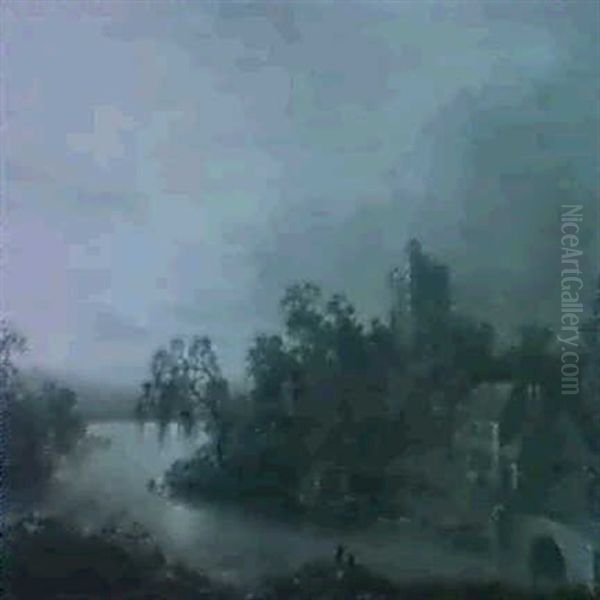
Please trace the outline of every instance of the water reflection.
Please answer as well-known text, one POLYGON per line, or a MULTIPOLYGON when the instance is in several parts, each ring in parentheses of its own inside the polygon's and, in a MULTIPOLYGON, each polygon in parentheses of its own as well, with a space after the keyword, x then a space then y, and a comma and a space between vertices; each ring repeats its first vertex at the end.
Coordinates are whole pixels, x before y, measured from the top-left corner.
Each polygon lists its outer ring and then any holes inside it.
POLYGON ((166 553, 193 567, 234 582, 250 582, 266 574, 273 574, 297 567, 305 561, 321 557, 332 557, 337 544, 341 542, 352 549, 360 560, 392 577, 429 577, 433 575, 456 575, 467 569, 472 573, 487 568, 479 559, 464 557, 445 549, 443 545, 419 533, 409 524, 383 524, 359 533, 338 533, 306 524, 276 522, 260 517, 241 507, 221 506, 201 501, 193 507, 169 500, 148 490, 148 480, 160 477, 173 461, 188 455, 207 441, 204 434, 197 431, 189 436, 181 424, 168 424, 162 429, 155 423, 148 422, 142 425, 134 423, 116 423, 96 425, 91 428, 92 433, 112 438, 111 446, 94 452, 79 465, 72 465, 61 473, 61 480, 51 496, 50 507, 88 525, 126 511, 129 516, 142 524, 157 540, 166 553))
POLYGON ((163 446, 168 439, 181 439, 192 442, 204 439, 202 435, 202 428, 190 415, 183 413, 179 419, 175 421, 169 420, 160 420, 136 419, 135 424, 139 434, 139 439, 142 440, 148 435, 155 436, 159 446, 163 446))

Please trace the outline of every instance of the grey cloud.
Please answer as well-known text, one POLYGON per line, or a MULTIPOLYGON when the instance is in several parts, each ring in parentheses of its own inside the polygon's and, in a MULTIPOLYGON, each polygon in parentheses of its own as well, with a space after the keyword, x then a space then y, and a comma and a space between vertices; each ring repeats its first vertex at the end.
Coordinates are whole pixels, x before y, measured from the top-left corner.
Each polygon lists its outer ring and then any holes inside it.
POLYGON ((8 182, 18 182, 42 184, 50 183, 54 182, 54 178, 42 169, 36 167, 36 166, 13 160, 9 157, 6 162, 4 178, 8 182))
MULTIPOLYGON (((526 75, 516 68, 512 76, 503 62, 497 77, 475 89, 465 89, 440 107, 425 125, 414 147, 397 155, 390 168, 371 178, 384 186, 372 192, 378 201, 355 197, 352 188, 336 190, 330 195, 312 195, 300 179, 296 182, 302 198, 295 203, 285 202, 272 222, 274 234, 257 249, 260 277, 255 304, 274 312, 282 286, 292 278, 309 278, 349 293, 366 312, 385 310, 388 302, 384 279, 388 267, 404 260, 404 245, 409 235, 418 235, 453 268, 456 294, 459 305, 495 322, 509 332, 526 319, 541 319, 554 324, 560 239, 557 227, 560 203, 583 203, 588 217, 581 239, 587 251, 585 266, 590 289, 599 264, 593 262, 597 252, 597 187, 593 181, 598 125, 594 96, 597 90, 597 40, 581 41, 577 32, 552 20, 541 21, 539 10, 525 9, 522 20, 519 7, 503 10, 522 26, 551 33, 561 51, 554 65, 526 75), (422 194, 402 188, 413 168, 416 179, 425 182, 422 194), (314 210, 327 210, 328 219, 314 220, 314 210), (573 189, 560 189, 564 182, 573 184, 573 189)), ((339 120, 339 111, 329 118, 326 113, 316 113, 321 125, 339 120)), ((321 185, 330 180, 324 174, 316 179, 321 185)), ((394 123, 391 119, 387 133, 392 136, 394 123)), ((387 139, 382 130, 373 139, 387 139)), ((329 156, 326 163, 331 172, 332 160, 329 156)))
POLYGON ((147 339, 148 333, 146 328, 139 325, 123 316, 108 308, 104 309, 101 308, 96 311, 94 319, 94 330, 96 340, 100 342, 117 342, 124 341, 128 342, 143 340, 147 339))
POLYGON ((117 190, 98 190, 82 189, 73 189, 71 196, 73 203, 77 203, 78 209, 86 214, 94 213, 102 215, 116 215, 127 218, 133 222, 142 222, 146 212, 144 196, 138 193, 133 193, 129 190, 120 192, 117 190))
POLYGON ((428 235, 429 243, 455 263, 458 293, 464 306, 494 318, 510 330, 527 319, 536 318, 556 326, 559 307, 560 240, 559 221, 561 204, 582 204, 585 217, 580 235, 587 295, 591 294, 598 271, 598 223, 597 184, 593 179, 599 121, 592 98, 597 82, 597 65, 591 53, 571 56, 570 61, 548 78, 524 90, 491 87, 474 99, 460 99, 440 114, 434 128, 437 140, 445 140, 433 154, 430 176, 431 185, 439 191, 439 203, 427 203, 422 210, 438 206, 439 214, 428 211, 418 225, 424 232, 453 222, 457 226, 438 238, 428 235), (463 115, 467 118, 453 119, 452 115, 463 115))
MULTIPOLYGON (((107 268, 103 269, 93 268, 75 268, 71 267, 69 270, 69 275, 72 282, 72 290, 77 302, 84 302, 95 299, 110 289, 111 283, 111 271, 107 268)), ((92 260, 95 254, 93 245, 85 250, 92 260)))
MULTIPOLYGON (((21 275, 10 305, 23 307, 33 292, 61 304, 59 314, 77 313, 77 361, 82 372, 114 373, 109 364, 117 356, 123 379, 141 372, 154 346, 172 334, 211 330, 218 339, 226 369, 237 370, 252 330, 279 326, 278 301, 286 283, 299 278, 317 279, 328 291, 345 291, 367 315, 387 308, 386 271, 401 260, 408 235, 418 235, 453 268, 460 302, 512 325, 533 305, 549 319, 557 243, 553 223, 560 181, 571 180, 591 211, 597 152, 592 142, 596 127, 598 26, 590 3, 437 3, 151 3, 119 2, 103 22, 46 17, 27 34, 11 22, 15 47, 12 89, 25 96, 32 76, 39 78, 39 102, 16 118, 8 175, 28 183, 12 187, 14 238, 36 237, 36 248, 17 264, 32 265, 54 243, 54 269, 61 274, 66 260, 72 264, 60 295, 50 277, 21 275), (123 139, 124 158, 103 171, 95 168, 89 156, 70 153, 64 136, 89 132, 96 105, 113 106, 137 124, 123 139), (148 338, 125 315, 135 315, 148 326, 148 338), (111 300, 96 316, 96 302, 111 300), (42 170, 56 181, 43 183, 42 170)), ((30 308, 20 316, 37 327, 41 341, 54 328, 30 308)), ((53 359, 40 352, 39 362, 53 359)))
POLYGON ((296 22, 295 15, 295 8, 291 3, 280 0, 267 3, 245 2, 226 2, 218 4, 218 15, 221 20, 228 21, 246 22, 250 19, 257 19, 266 21, 270 24, 286 43, 291 44, 299 41, 302 38, 301 31, 296 22))

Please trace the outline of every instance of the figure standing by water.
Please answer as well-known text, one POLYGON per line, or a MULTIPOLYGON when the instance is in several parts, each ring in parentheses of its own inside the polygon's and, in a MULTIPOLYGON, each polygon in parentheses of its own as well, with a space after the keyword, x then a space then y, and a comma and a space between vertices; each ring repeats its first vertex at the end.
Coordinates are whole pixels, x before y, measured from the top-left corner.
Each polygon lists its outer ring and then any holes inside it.
POLYGON ((338 544, 336 548, 335 556, 336 574, 336 579, 341 580, 344 576, 344 561, 346 549, 342 544, 338 544))

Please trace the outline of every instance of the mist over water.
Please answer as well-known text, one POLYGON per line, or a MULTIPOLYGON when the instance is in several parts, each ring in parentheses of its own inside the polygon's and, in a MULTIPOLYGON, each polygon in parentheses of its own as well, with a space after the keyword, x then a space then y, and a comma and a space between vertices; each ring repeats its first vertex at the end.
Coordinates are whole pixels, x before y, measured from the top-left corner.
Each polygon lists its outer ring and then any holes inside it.
POLYGON ((358 560, 394 579, 429 579, 437 576, 479 578, 491 574, 490 566, 484 559, 463 555, 408 523, 381 522, 359 532, 341 532, 300 522, 285 522, 258 516, 242 506, 221 506, 201 500, 192 506, 174 501, 149 492, 146 487, 149 479, 160 477, 172 462, 188 455, 204 441, 203 434, 189 440, 175 425, 169 426, 161 446, 155 425, 147 425, 142 431, 135 423, 107 423, 90 426, 90 433, 111 438, 110 448, 95 450, 79 464, 66 466, 57 474, 57 484, 48 501, 48 508, 90 527, 99 526, 111 518, 137 521, 150 532, 167 555, 216 578, 249 585, 264 576, 291 571, 306 561, 318 558, 332 558, 336 544, 344 543, 355 552, 358 560))

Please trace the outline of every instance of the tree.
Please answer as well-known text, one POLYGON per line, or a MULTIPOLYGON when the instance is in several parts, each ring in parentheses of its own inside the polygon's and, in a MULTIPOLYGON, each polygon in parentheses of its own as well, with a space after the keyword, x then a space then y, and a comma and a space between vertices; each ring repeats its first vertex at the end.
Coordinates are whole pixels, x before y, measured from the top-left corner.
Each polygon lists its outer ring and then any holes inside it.
POLYGON ((450 323, 451 335, 451 364, 454 369, 463 373, 473 385, 488 379, 493 375, 495 334, 494 329, 491 325, 485 322, 478 322, 470 318, 455 316, 450 323))
POLYGON ((1 322, 0 327, 0 362, 2 413, 5 438, 8 442, 7 455, 8 465, 7 472, 11 491, 19 494, 24 492, 39 491, 50 476, 57 456, 64 456, 72 451, 85 431, 83 423, 76 412, 77 397, 71 390, 48 383, 37 393, 26 388, 19 377, 19 373, 14 361, 15 355, 24 351, 26 347, 25 338, 7 322, 1 322))
POLYGON ((65 387, 58 387, 54 384, 47 384, 44 389, 41 396, 46 400, 47 422, 48 431, 54 452, 61 456, 65 456, 72 451, 83 432, 84 426, 80 416, 76 413, 77 397, 73 391, 65 387))
POLYGON ((14 387, 18 370, 14 363, 15 355, 23 353, 26 349, 26 339, 8 322, 3 319, 0 323, 0 392, 4 403, 6 400, 6 394, 10 392, 14 387))
POLYGON ((322 291, 313 283, 304 282, 292 285, 286 291, 281 303, 286 328, 284 337, 289 343, 289 351, 301 376, 305 393, 304 403, 312 404, 311 412, 321 420, 344 409, 356 412, 370 412, 381 408, 387 385, 387 372, 396 358, 394 338, 390 329, 378 321, 373 322, 370 329, 366 328, 360 320, 354 307, 343 294, 334 294, 325 300, 322 291))
POLYGON ((296 367, 296 362, 290 353, 285 347, 283 339, 278 335, 267 335, 263 334, 255 337, 254 341, 247 354, 247 371, 253 382, 252 397, 256 407, 267 417, 282 413, 282 405, 285 383, 292 383, 296 367))
POLYGON ((413 334, 413 353, 421 357, 437 356, 447 343, 447 328, 451 307, 449 270, 446 265, 440 264, 422 250, 419 240, 411 239, 407 247, 410 270, 410 306, 413 334))
POLYGON ((345 296, 335 293, 326 304, 325 317, 326 338, 330 345, 337 369, 344 374, 353 373, 357 374, 365 370, 367 363, 367 347, 362 325, 357 318, 355 309, 345 296))
POLYGON ((401 365, 399 364, 400 354, 397 337, 390 326, 385 324, 378 319, 373 319, 370 324, 370 327, 366 334, 366 339, 369 351, 370 363, 378 365, 386 370, 391 369, 400 369, 401 365))
POLYGON ((209 337, 203 336, 196 336, 189 340, 178 338, 173 339, 167 348, 160 348, 153 354, 150 364, 150 379, 142 384, 143 394, 136 407, 136 414, 140 416, 149 415, 157 419, 163 426, 172 420, 185 420, 196 417, 203 421, 213 443, 215 456, 220 465, 224 461, 224 442, 227 429, 222 409, 229 395, 227 382, 221 373, 216 354, 209 337))
POLYGON ((280 305, 284 315, 285 333, 290 346, 290 351, 299 362, 307 365, 322 362, 325 356, 327 342, 322 307, 322 292, 318 286, 311 282, 296 283, 287 288, 281 301, 280 305))
POLYGON ((35 485, 41 485, 50 475, 50 465, 45 454, 45 448, 47 440, 47 430, 41 414, 31 394, 25 393, 18 379, 18 371, 15 361, 16 355, 23 353, 26 348, 25 338, 9 323, 3 320, 0 324, 0 400, 2 404, 2 424, 3 436, 7 444, 7 451, 3 458, 3 471, 7 474, 8 488, 12 493, 19 494, 35 485))

